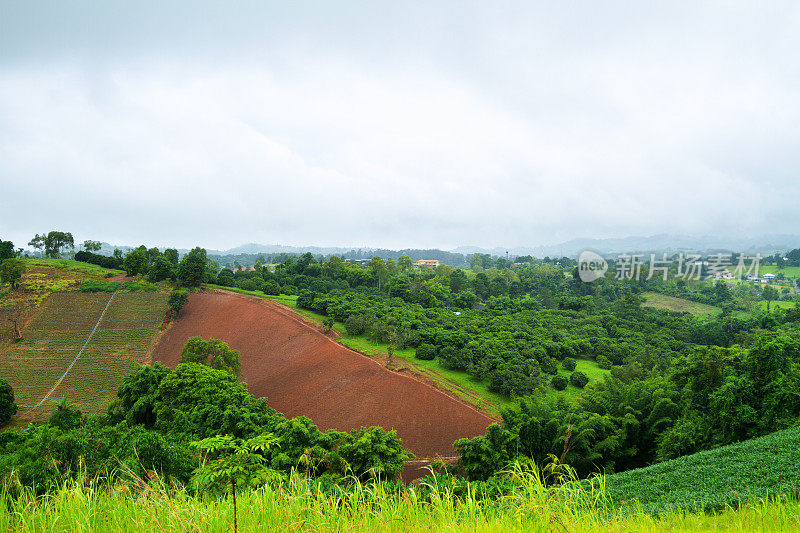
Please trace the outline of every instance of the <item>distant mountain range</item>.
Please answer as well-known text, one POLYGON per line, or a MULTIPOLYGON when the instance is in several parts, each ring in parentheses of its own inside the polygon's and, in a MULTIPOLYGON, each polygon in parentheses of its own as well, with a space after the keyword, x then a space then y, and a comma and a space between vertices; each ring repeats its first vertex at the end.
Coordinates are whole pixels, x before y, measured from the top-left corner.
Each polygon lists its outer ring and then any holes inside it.
MULTIPOLYGON (((541 258, 546 256, 555 257, 576 257, 583 250, 590 249, 604 255, 614 255, 622 253, 670 253, 683 251, 702 252, 742 252, 750 254, 759 253, 763 255, 789 251, 800 247, 800 235, 788 234, 778 234, 753 237, 719 236, 695 236, 660 234, 647 237, 635 236, 602 239, 580 238, 553 245, 502 247, 486 248, 474 246, 460 246, 452 250, 443 250, 448 253, 467 255, 481 253, 502 257, 508 254, 509 258, 530 255, 541 258)), ((335 247, 272 245, 249 243, 225 250, 208 250, 209 256, 231 256, 261 254, 302 254, 310 251, 315 256, 342 255, 357 251, 362 255, 372 251, 393 256, 398 252, 387 254, 388 250, 369 247, 335 247)), ((114 246, 104 243, 100 253, 110 255, 117 248, 125 252, 132 246, 114 246)), ((189 249, 179 249, 180 254, 185 254, 189 249)))
POLYGON ((499 247, 488 249, 471 246, 461 246, 452 251, 464 254, 487 253, 496 256, 504 256, 507 251, 510 257, 528 255, 539 257, 575 257, 582 251, 588 249, 607 255, 615 255, 621 253, 652 253, 689 251, 734 252, 772 254, 777 251, 784 252, 800 247, 800 235, 783 234, 767 235, 754 237, 718 236, 695 236, 660 234, 647 237, 636 236, 602 239, 580 238, 553 245, 505 248, 499 247))

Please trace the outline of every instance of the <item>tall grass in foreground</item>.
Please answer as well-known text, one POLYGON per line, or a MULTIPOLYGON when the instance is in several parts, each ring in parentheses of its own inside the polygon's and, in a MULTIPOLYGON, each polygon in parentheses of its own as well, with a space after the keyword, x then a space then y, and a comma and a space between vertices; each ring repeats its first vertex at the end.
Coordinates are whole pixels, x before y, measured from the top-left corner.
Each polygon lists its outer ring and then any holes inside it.
MULTIPOLYGON (((439 490, 429 486, 414 486, 398 491, 385 484, 362 484, 355 481, 348 490, 324 490, 320 484, 295 475, 281 484, 239 494, 239 530, 244 531, 280 530, 285 531, 395 531, 426 530, 467 531, 563 531, 571 532, 614 531, 771 531, 800 529, 800 509, 797 502, 777 499, 756 502, 715 514, 668 514, 657 517, 634 512, 616 513, 601 491, 591 491, 578 482, 570 481, 555 488, 547 488, 535 473, 512 472, 519 482, 509 494, 499 499, 482 499, 469 492, 464 497, 456 497, 447 489, 439 490)), ((28 490, 12 498, 8 492, 0 492, 0 531, 228 531, 232 529, 232 502, 227 499, 191 496, 183 489, 139 482, 108 487, 70 482, 59 490, 37 498, 28 490)))

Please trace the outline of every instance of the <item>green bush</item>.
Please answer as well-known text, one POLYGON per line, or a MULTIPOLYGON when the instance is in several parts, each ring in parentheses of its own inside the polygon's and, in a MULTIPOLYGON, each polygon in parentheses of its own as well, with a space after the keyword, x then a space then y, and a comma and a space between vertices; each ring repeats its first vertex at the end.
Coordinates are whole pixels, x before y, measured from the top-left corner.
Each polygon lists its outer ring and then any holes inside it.
POLYGON ((572 385, 579 388, 583 388, 589 383, 589 378, 583 372, 579 371, 574 371, 570 376, 569 380, 572 385))
POLYGON ((553 388, 559 391, 562 391, 566 389, 568 382, 567 378, 561 375, 554 375, 551 380, 551 384, 553 388))
POLYGON ((368 325, 364 317, 359 315, 350 315, 345 322, 345 328, 348 335, 355 336, 364 334, 367 331, 368 325))
POLYGON ((119 289, 121 283, 115 282, 106 282, 100 281, 84 280, 78 288, 78 292, 86 292, 90 293, 99 292, 114 292, 119 289))
POLYGON ((540 366, 542 371, 543 372, 550 375, 555 375, 558 371, 557 362, 553 358, 545 356, 540 362, 540 366))
POLYGON ((255 282, 251 279, 243 279, 237 282, 238 288, 248 291, 254 291, 259 289, 255 282))
POLYGON ((186 303, 188 303, 188 293, 184 290, 176 290, 171 292, 168 302, 168 305, 171 311, 177 316, 186 303))
POLYGON ((566 357, 562 362, 562 368, 566 371, 570 372, 574 371, 577 365, 577 361, 573 358, 569 357, 566 357))
POLYGON ((440 357, 440 361, 442 365, 449 369, 467 371, 472 365, 474 356, 472 350, 465 348, 461 350, 443 348, 440 357))
POLYGON ((434 345, 428 344, 421 344, 415 351, 415 358, 422 360, 431 360, 435 359, 436 355, 436 349, 434 345))
POLYGON ((596 359, 597 365, 598 363, 599 368, 606 370, 610 370, 613 365, 611 361, 606 357, 602 355, 598 355, 596 359))
POLYGON ((261 290, 267 295, 276 295, 276 296, 280 294, 280 289, 276 283, 272 281, 269 281, 264 284, 261 290))
POLYGON ((415 456, 403 448, 401 440, 397 436, 394 430, 388 432, 380 427, 374 426, 368 428, 364 427, 352 430, 337 450, 337 455, 343 459, 352 471, 363 480, 371 478, 393 479, 399 474, 405 462, 415 456))
POLYGON ((15 403, 15 398, 13 389, 8 382, 0 378, 0 425, 7 423, 17 411, 17 407, 15 403))

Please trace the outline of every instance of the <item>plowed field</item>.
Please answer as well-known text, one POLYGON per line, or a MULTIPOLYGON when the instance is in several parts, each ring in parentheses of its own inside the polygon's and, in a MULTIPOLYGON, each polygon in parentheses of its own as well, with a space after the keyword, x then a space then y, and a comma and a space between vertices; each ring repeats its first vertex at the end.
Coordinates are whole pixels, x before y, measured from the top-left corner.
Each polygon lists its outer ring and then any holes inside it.
POLYGON ((273 302, 225 292, 202 292, 191 295, 179 318, 162 337, 152 359, 173 366, 177 364, 181 348, 189 337, 199 335, 205 338, 219 338, 241 352, 241 375, 252 395, 267 397, 270 405, 288 417, 306 415, 322 429, 348 430, 362 426, 378 425, 388 429, 395 429, 405 445, 420 458, 454 456, 453 442, 459 438, 483 434, 492 419, 436 389, 412 377, 388 370, 375 361, 341 345, 300 319, 286 307, 273 302))
POLYGON ((22 342, 5 345, 0 352, 0 376, 8 381, 14 389, 17 403, 28 418, 39 418, 47 416, 52 408, 52 400, 65 397, 86 412, 102 412, 114 397, 122 379, 136 369, 136 365, 145 362, 167 308, 167 293, 85 293, 65 292, 50 295, 24 331, 22 342))

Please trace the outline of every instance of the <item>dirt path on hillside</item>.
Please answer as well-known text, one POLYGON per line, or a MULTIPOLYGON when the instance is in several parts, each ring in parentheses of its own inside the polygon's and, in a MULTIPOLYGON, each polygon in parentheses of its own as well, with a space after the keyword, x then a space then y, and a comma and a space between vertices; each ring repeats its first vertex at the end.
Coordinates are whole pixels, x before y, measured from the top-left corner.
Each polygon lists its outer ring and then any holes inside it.
POLYGON ((178 363, 180 350, 188 337, 199 335, 205 338, 219 338, 241 352, 241 375, 252 395, 268 397, 270 406, 290 417, 306 415, 322 429, 348 430, 364 426, 379 425, 388 429, 395 429, 405 445, 420 458, 454 456, 453 441, 482 434, 493 420, 484 414, 411 376, 387 370, 377 362, 338 343, 286 307, 268 300, 255 299, 228 292, 202 292, 191 295, 179 318, 165 333, 155 349, 153 360, 173 366, 178 363))

